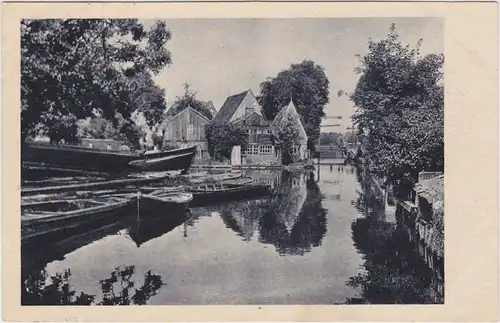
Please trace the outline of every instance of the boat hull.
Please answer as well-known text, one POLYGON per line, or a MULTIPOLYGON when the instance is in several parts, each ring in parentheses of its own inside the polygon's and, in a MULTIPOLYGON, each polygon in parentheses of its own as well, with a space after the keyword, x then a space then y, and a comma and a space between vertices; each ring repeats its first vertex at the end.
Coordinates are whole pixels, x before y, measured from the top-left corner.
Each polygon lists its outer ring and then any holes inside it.
POLYGON ((181 154, 155 158, 135 160, 130 162, 129 165, 131 167, 135 170, 144 171, 160 171, 181 170, 185 173, 189 170, 194 160, 196 153, 195 151, 181 154))
POLYGON ((110 223, 119 219, 123 219, 128 217, 135 211, 133 200, 131 199, 115 203, 88 209, 80 210, 76 212, 62 212, 58 214, 54 213, 53 217, 40 220, 35 219, 25 220, 21 220, 21 242, 23 248, 40 248, 47 244, 53 243, 70 237, 73 235, 91 230, 110 223))
MULTIPOLYGON (((188 153, 196 153, 196 146, 147 154, 142 154, 129 152, 98 150, 75 146, 64 146, 58 147, 53 145, 43 144, 26 144, 22 146, 21 157, 23 162, 33 163, 50 167, 59 167, 69 169, 84 170, 112 173, 124 173, 136 170, 138 169, 130 165, 131 162, 142 160, 148 160, 170 156, 181 155, 188 153)), ((170 165, 167 170, 183 170, 190 167, 190 164, 175 163, 170 165)))
POLYGON ((168 202, 160 199, 153 196, 146 195, 141 195, 136 201, 138 218, 168 217, 177 216, 185 213, 188 208, 189 202, 182 203, 168 202))

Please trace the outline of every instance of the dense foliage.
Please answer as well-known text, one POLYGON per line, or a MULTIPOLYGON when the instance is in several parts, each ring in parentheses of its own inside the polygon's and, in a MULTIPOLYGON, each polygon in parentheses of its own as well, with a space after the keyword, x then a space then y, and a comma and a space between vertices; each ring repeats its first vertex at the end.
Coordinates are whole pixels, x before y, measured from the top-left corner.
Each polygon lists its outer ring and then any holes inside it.
POLYGON ((169 111, 169 115, 175 115, 190 106, 195 110, 199 112, 210 120, 212 120, 213 116, 209 109, 207 109, 206 104, 202 101, 196 99, 196 92, 191 92, 189 84, 186 83, 184 87, 185 91, 184 95, 181 97, 177 97, 172 111, 169 111))
POLYGON ((114 139, 128 146, 133 149, 141 149, 140 139, 145 137, 144 131, 134 123, 128 122, 122 119, 116 122, 116 126, 111 122, 101 117, 96 117, 78 122, 78 137, 94 138, 99 139, 114 139))
POLYGON ((99 282, 101 290, 98 294, 87 294, 82 291, 78 295, 70 284, 71 280, 71 274, 70 270, 66 270, 62 273, 58 273, 54 276, 48 277, 47 272, 44 270, 30 276, 25 279, 21 295, 21 301, 23 305, 145 305, 149 299, 157 294, 159 289, 165 284, 160 276, 148 271, 144 274, 144 279, 142 284, 138 285, 133 276, 135 272, 135 266, 121 266, 114 269, 111 273, 109 278, 104 279, 99 282))
POLYGON ((321 134, 320 132, 320 137, 319 141, 320 145, 337 145, 339 141, 343 134, 335 132, 326 133, 322 132, 321 134))
POLYGON ((217 122, 213 121, 205 124, 205 133, 208 144, 208 151, 211 157, 217 160, 230 160, 233 146, 245 146, 248 142, 248 134, 238 127, 228 122, 217 122))
POLYGON ((292 115, 288 115, 283 124, 275 125, 271 126, 272 140, 275 147, 280 151, 283 165, 287 165, 293 163, 295 160, 294 152, 294 148, 300 144, 300 133, 296 126, 297 121, 292 115))
POLYGON ((260 94, 257 99, 262 107, 264 115, 270 120, 273 120, 282 107, 286 107, 292 98, 297 110, 301 116, 308 139, 308 148, 312 150, 320 134, 320 126, 321 120, 325 115, 324 108, 329 101, 329 81, 322 67, 309 60, 305 60, 299 64, 292 64, 290 68, 280 72, 275 78, 269 78, 260 84, 260 94))
POLYGON ((120 114, 125 120, 129 120, 132 112, 140 107, 150 121, 155 119, 156 110, 162 110, 163 92, 152 83, 151 74, 157 73, 171 61, 170 53, 164 46, 171 36, 164 22, 158 21, 148 30, 135 19, 46 19, 42 20, 22 20, 21 27, 21 119, 22 140, 31 135, 47 132, 53 141, 61 140, 72 141, 76 131, 74 121, 99 115, 116 123, 115 117, 120 114))
POLYGON ((386 39, 376 42, 370 40, 368 46, 369 52, 360 59, 360 65, 356 70, 361 75, 354 93, 348 95, 357 108, 354 118, 363 146, 366 159, 371 172, 379 176, 384 176, 402 186, 411 187, 417 178, 419 172, 425 170, 443 170, 444 158, 444 91, 441 83, 443 75, 442 70, 444 59, 442 54, 430 54, 422 58, 419 53, 420 41, 415 49, 411 49, 401 43, 393 24, 386 39))

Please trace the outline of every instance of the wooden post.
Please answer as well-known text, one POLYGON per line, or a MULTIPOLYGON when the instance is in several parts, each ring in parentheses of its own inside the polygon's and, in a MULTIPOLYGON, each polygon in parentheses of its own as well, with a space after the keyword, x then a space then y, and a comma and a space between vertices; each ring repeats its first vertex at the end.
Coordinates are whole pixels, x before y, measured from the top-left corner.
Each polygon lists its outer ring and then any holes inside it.
POLYGON ((137 220, 139 220, 140 216, 140 202, 141 194, 140 190, 138 191, 137 192, 137 220))

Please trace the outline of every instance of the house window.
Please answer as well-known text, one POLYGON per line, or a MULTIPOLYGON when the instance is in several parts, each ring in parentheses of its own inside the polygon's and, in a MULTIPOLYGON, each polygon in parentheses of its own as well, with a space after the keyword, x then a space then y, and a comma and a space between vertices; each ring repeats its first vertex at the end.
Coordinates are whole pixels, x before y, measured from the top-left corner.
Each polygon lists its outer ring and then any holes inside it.
POLYGON ((112 148, 110 144, 107 144, 107 150, 111 150, 112 148))
POLYGON ((260 146, 260 153, 263 154, 271 154, 272 152, 272 146, 270 145, 264 145, 260 146))
POLYGON ((258 155, 259 153, 259 146, 255 145, 251 145, 247 147, 246 152, 247 155, 258 155))
POLYGON ((194 130, 193 128, 193 124, 188 124, 188 126, 187 130, 188 134, 192 134, 194 130))

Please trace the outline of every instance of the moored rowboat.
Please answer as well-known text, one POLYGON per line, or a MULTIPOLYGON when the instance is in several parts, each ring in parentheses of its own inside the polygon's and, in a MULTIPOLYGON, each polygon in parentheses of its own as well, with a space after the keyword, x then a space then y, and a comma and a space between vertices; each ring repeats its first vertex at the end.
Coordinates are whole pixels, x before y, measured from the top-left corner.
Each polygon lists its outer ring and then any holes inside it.
POLYGON ((139 193, 137 198, 139 217, 143 218, 155 216, 170 216, 171 214, 181 212, 186 210, 189 202, 193 200, 193 196, 191 193, 183 192, 176 192, 159 190, 146 194, 139 193))
POLYGON ((124 217, 130 213, 133 199, 129 197, 101 197, 94 199, 69 199, 23 203, 21 206, 21 240, 23 245, 30 244, 38 244, 63 239, 79 231, 117 217, 124 217))
POLYGON ((43 187, 33 187, 23 188, 21 191, 21 196, 28 195, 45 194, 67 192, 73 192, 85 190, 106 189, 125 186, 126 185, 133 185, 150 183, 166 179, 170 175, 164 175, 162 176, 152 176, 140 178, 131 178, 112 180, 107 181, 89 182, 80 183, 67 185, 49 186, 43 187))
POLYGON ((233 171, 233 172, 218 174, 211 174, 209 175, 196 178, 189 179, 189 182, 193 184, 198 184, 203 183, 224 181, 228 180, 237 179, 242 177, 242 172, 240 171, 233 171))

